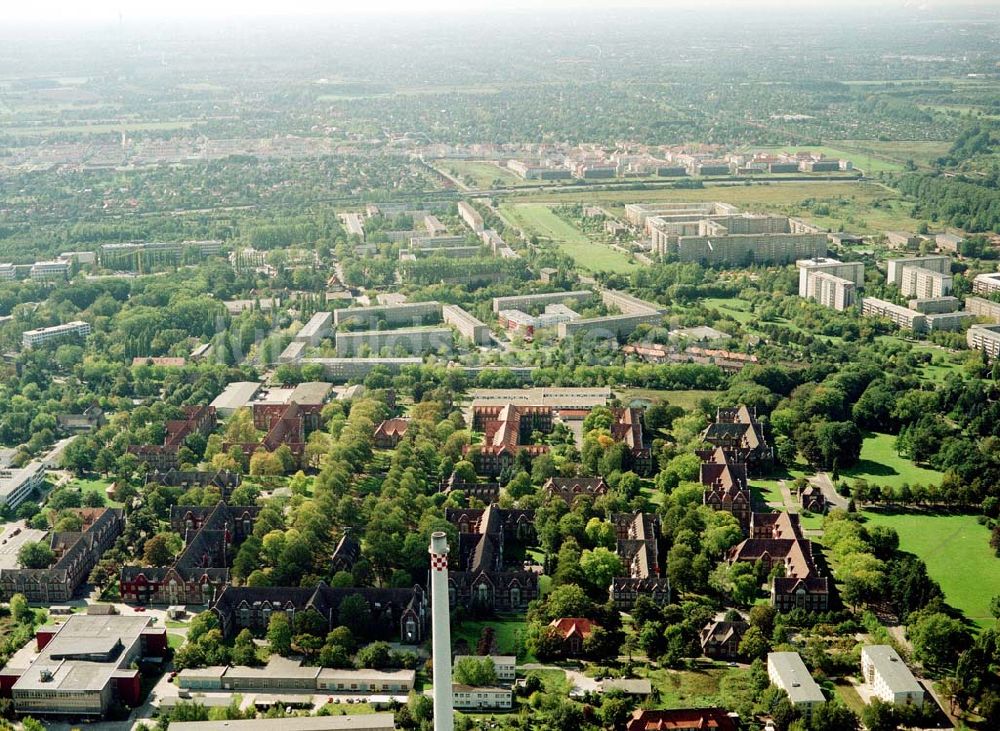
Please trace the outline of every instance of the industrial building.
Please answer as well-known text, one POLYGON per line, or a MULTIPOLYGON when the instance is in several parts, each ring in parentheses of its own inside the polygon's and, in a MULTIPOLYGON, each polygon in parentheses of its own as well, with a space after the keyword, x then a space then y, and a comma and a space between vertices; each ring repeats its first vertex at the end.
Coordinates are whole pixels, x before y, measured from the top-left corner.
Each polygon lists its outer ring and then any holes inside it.
POLYGON ((786 692, 792 705, 807 717, 811 715, 812 709, 826 701, 822 691, 805 666, 799 654, 794 652, 768 652, 767 661, 768 676, 772 684, 786 692))
POLYGON ((22 715, 102 718, 117 700, 127 706, 137 706, 140 702, 140 674, 133 664, 144 657, 163 658, 168 648, 165 628, 153 628, 151 617, 73 614, 59 627, 42 627, 37 630, 38 653, 23 668, 15 665, 21 657, 21 652, 0 672, 0 687, 9 688, 15 711, 22 715))
POLYGON ((925 329, 927 316, 919 312, 881 299, 870 297, 865 297, 861 299, 862 309, 862 315, 870 317, 881 317, 889 319, 900 328, 909 329, 915 332, 921 332, 925 329))
POLYGON ((28 349, 55 340, 59 340, 71 337, 87 337, 91 332, 91 324, 81 321, 74 321, 64 324, 25 331, 22 334, 22 347, 28 349))
POLYGON ((480 346, 487 346, 491 344, 492 340, 489 326, 479 320, 459 306, 455 305, 445 305, 441 307, 444 322, 453 327, 465 338, 480 346))
POLYGON ((1000 359, 1000 325, 983 325, 977 324, 971 326, 967 332, 967 341, 968 347, 972 350, 983 351, 992 360, 1000 359))
POLYGON ((862 675, 866 684, 871 687, 874 696, 888 704, 922 707, 924 699, 924 690, 893 647, 886 645, 871 645, 862 647, 861 654, 862 675))
POLYGON ((410 354, 454 350, 453 332, 450 328, 432 327, 419 327, 390 330, 372 330, 357 332, 336 332, 335 345, 337 356, 348 357, 359 354, 366 348, 369 353, 380 353, 384 348, 393 351, 402 351, 410 354))

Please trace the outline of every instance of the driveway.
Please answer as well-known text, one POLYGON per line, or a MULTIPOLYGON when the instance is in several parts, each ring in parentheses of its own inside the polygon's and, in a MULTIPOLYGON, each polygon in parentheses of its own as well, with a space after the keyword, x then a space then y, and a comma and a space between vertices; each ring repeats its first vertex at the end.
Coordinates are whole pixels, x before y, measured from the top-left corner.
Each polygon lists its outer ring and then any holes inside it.
POLYGON ((548 665, 537 663, 527 663, 520 666, 520 668, 526 671, 531 670, 549 670, 562 671, 573 686, 570 692, 576 691, 587 692, 595 692, 599 690, 599 683, 594 679, 577 670, 570 669, 552 665, 548 665))
POLYGON ((828 503, 837 508, 847 510, 849 503, 849 499, 839 494, 836 490, 828 473, 822 472, 817 472, 814 476, 810 478, 810 482, 820 488, 828 503))

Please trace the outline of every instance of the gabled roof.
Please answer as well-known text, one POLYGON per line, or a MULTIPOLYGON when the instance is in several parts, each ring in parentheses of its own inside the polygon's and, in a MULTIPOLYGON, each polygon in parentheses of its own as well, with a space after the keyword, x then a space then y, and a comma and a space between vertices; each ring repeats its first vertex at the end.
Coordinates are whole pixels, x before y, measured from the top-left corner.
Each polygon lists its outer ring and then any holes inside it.
POLYGON ((558 618, 550 622, 549 626, 555 628, 562 636, 565 639, 576 636, 584 639, 590 635, 597 624, 586 618, 558 618))

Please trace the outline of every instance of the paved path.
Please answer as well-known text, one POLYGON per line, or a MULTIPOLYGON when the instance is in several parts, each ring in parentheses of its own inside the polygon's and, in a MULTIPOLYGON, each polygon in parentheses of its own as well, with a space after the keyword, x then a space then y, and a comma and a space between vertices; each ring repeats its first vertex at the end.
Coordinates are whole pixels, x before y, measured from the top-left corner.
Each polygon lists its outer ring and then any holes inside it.
POLYGON ((599 684, 595 679, 587 676, 579 671, 552 665, 548 665, 537 663, 527 663, 520 666, 520 669, 526 670, 552 670, 564 672, 567 678, 572 684, 571 692, 575 689, 583 692, 596 691, 599 689, 599 684))
POLYGON ((809 478, 811 483, 817 486, 821 489, 826 500, 834 507, 847 510, 849 503, 849 499, 841 495, 837 492, 829 475, 825 472, 818 472, 813 477, 809 478))

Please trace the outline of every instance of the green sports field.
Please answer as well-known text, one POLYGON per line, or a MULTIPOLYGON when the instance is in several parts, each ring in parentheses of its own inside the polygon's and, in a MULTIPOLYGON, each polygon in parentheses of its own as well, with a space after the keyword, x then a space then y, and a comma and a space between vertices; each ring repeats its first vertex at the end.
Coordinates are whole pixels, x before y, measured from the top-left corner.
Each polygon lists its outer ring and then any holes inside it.
POLYGON ((605 245, 591 241, 578 229, 555 214, 548 205, 536 203, 525 203, 521 204, 503 204, 500 211, 515 225, 523 229, 530 235, 536 235, 541 239, 550 241, 575 260, 580 268, 593 272, 599 271, 628 272, 638 266, 625 255, 605 245))
POLYGON ((939 583, 949 604, 964 612, 966 617, 984 628, 992 622, 989 607, 992 597, 1000 595, 1000 560, 989 546, 989 528, 978 523, 976 515, 942 515, 915 513, 888 513, 865 511, 867 525, 883 525, 893 527, 899 535, 901 550, 913 553, 925 561, 929 575, 939 583))

